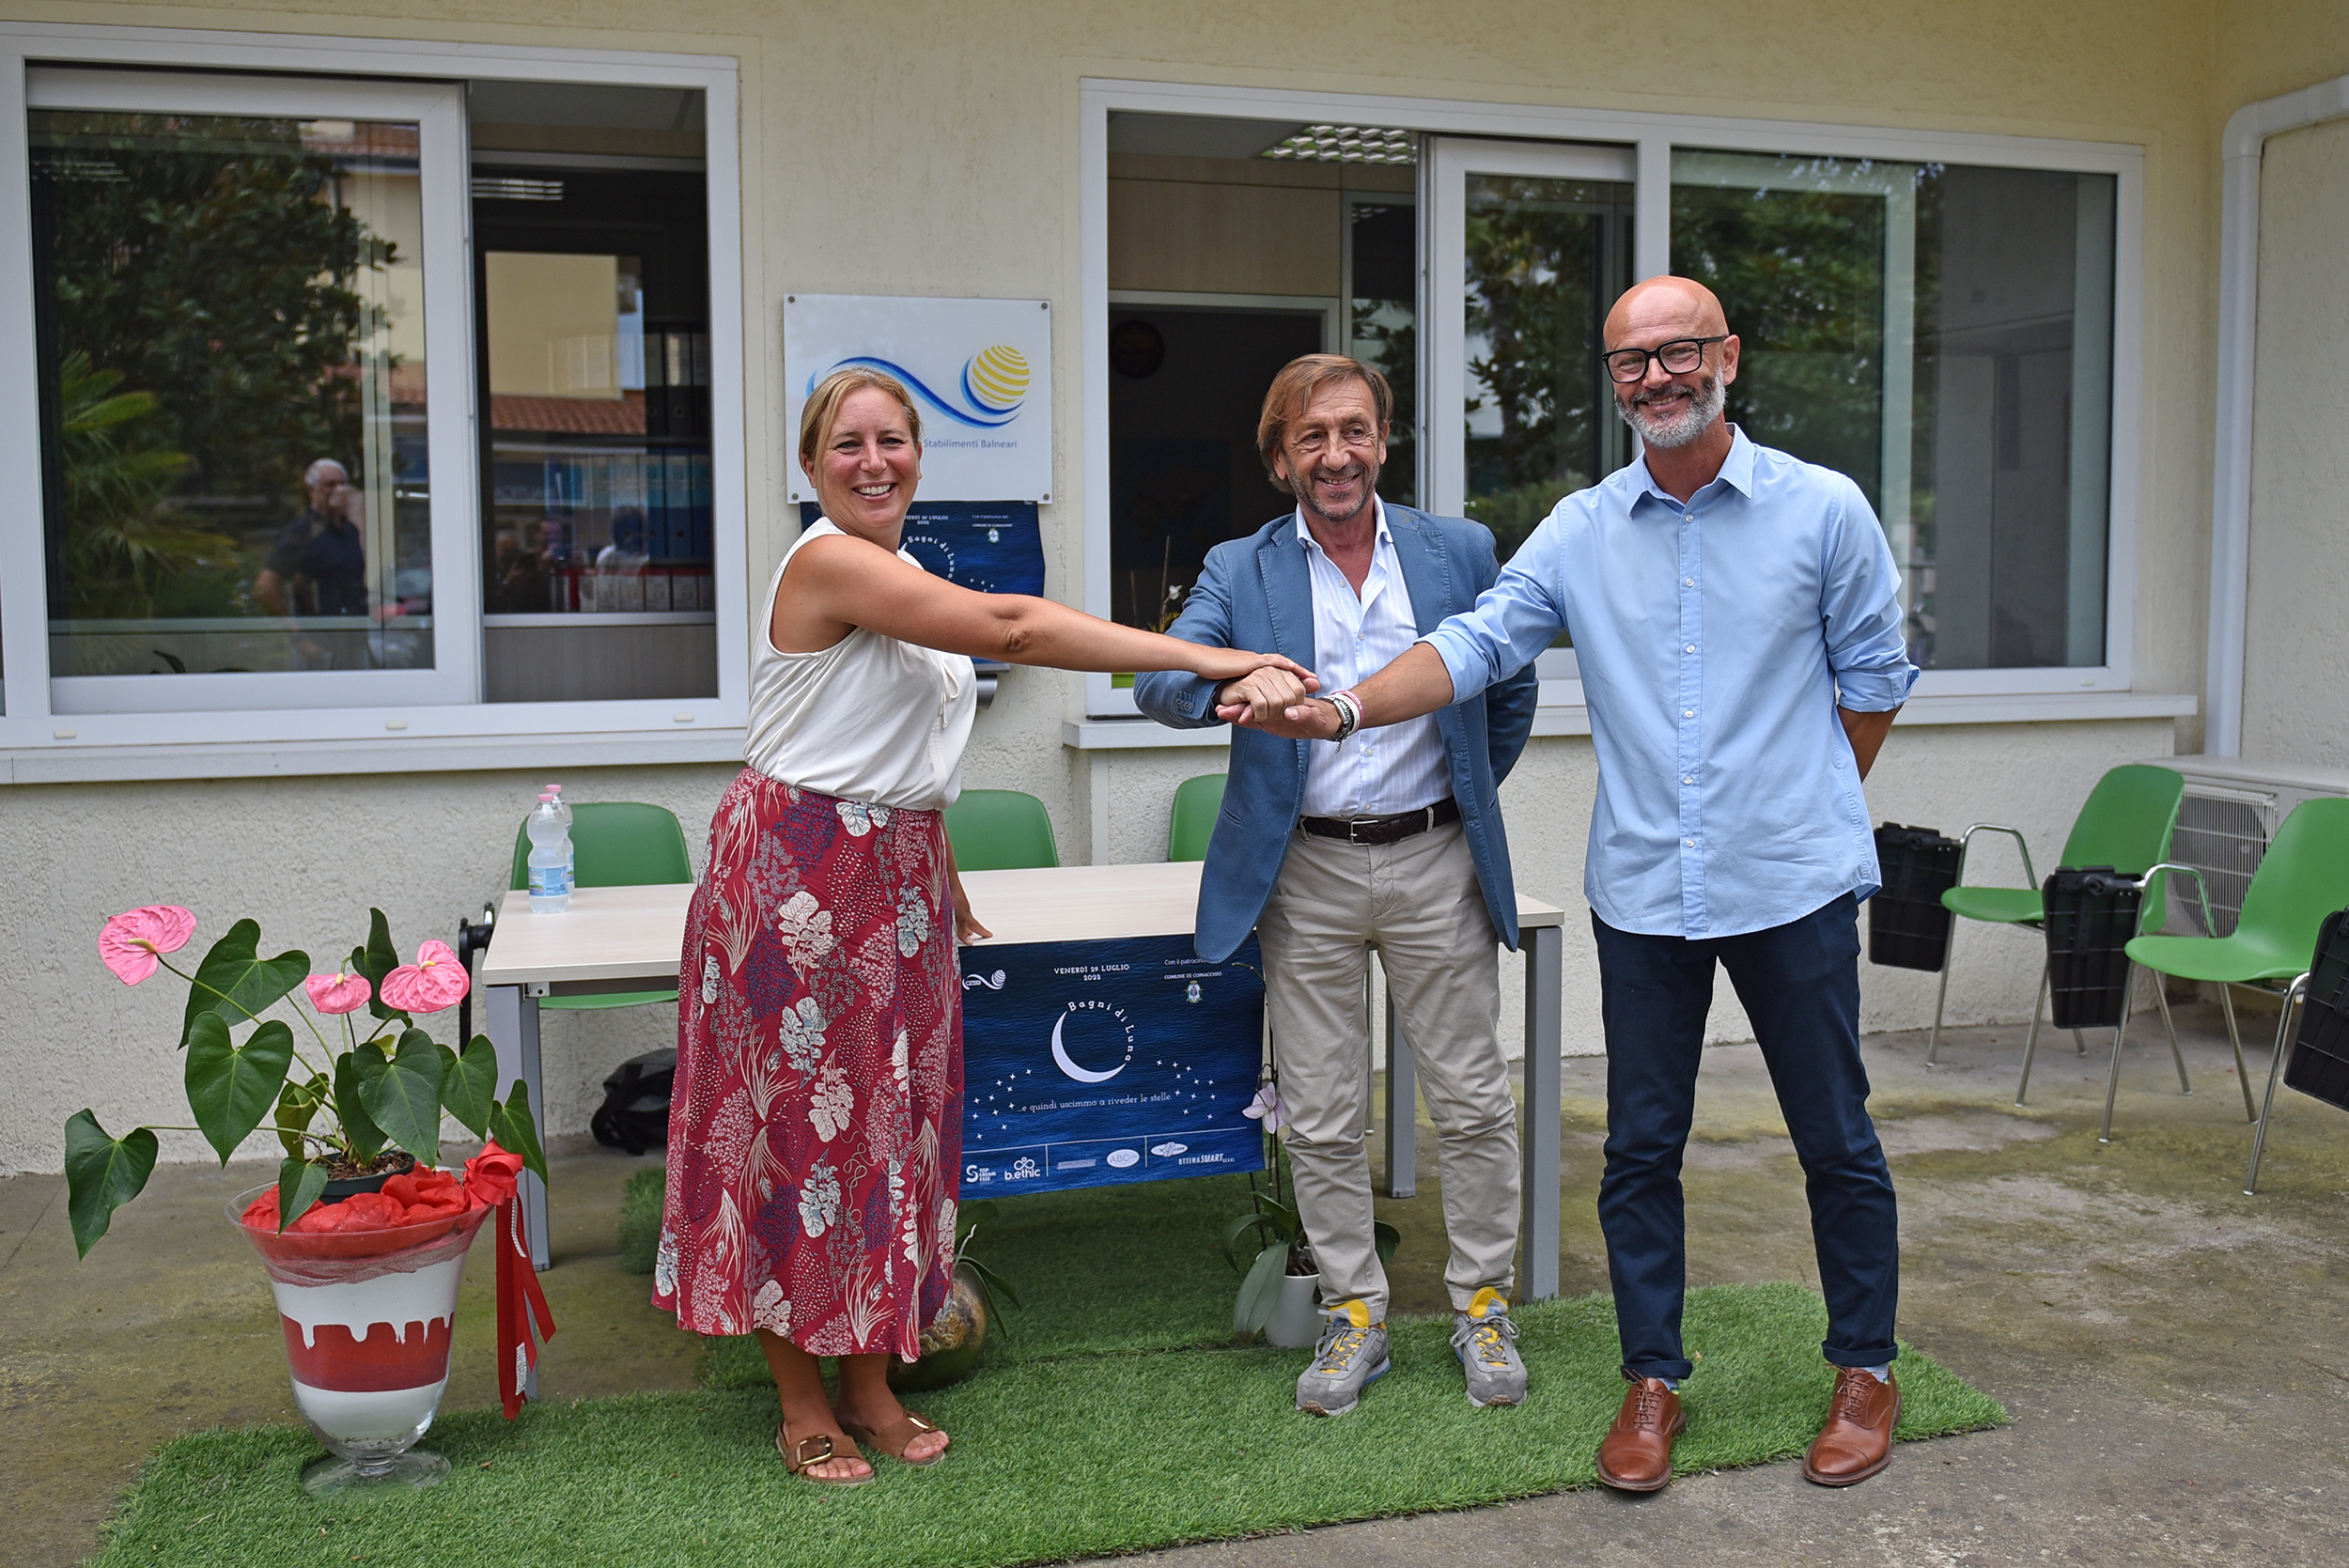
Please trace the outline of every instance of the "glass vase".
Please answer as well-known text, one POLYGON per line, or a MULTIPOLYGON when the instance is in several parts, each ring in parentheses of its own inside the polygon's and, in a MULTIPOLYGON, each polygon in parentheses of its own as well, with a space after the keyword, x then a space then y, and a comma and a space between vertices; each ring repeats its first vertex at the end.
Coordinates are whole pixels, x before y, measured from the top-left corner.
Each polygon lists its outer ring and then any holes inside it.
POLYGON ((414 1448, 434 1419, 447 1381, 455 1308, 466 1252, 491 1209, 485 1207, 410 1225, 329 1234, 281 1234, 273 1227, 244 1224, 244 1210, 271 1188, 260 1187, 229 1201, 227 1216, 260 1254, 272 1283, 288 1347, 294 1395, 304 1421, 332 1454, 303 1470, 303 1485, 314 1495, 433 1486, 447 1475, 449 1464, 439 1454, 414 1448))

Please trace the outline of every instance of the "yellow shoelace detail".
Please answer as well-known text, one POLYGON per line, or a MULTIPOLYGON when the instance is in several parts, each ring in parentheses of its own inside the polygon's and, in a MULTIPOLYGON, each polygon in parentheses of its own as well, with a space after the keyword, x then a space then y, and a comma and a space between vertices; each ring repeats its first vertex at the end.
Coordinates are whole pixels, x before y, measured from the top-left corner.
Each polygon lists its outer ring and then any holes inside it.
POLYGON ((1366 1341, 1366 1330, 1349 1327, 1339 1334, 1316 1367, 1317 1371, 1328 1373, 1344 1372, 1346 1364, 1366 1341))
POLYGON ((1506 1368, 1507 1358, 1501 1343, 1501 1336, 1498 1328, 1488 1324, 1479 1326, 1471 1338, 1470 1344, 1482 1361, 1488 1366, 1506 1368))

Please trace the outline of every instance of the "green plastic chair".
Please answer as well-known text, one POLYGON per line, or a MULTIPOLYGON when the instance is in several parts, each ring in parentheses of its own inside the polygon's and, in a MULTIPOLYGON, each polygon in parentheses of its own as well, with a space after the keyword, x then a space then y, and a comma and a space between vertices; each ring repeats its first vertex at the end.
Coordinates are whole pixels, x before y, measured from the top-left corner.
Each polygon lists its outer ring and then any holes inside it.
MULTIPOLYGON (((2248 1121, 2260 1120, 2252 1103, 2230 987, 2280 982, 2290 985, 2307 972, 2323 919, 2349 899, 2349 799, 2328 798, 2305 800, 2284 819, 2246 890, 2235 932, 2224 937, 2138 936, 2127 944, 2128 958, 2158 973, 2218 986, 2248 1121)), ((2108 1141, 2118 1077, 2120 1043, 2116 1035, 2101 1141, 2108 1141)), ((2181 865, 2155 869, 2185 873, 2200 879, 2200 873, 2181 865)))
POLYGON ((1041 800, 1022 792, 994 789, 966 789, 944 812, 944 824, 958 872, 1057 867, 1060 862, 1049 814, 1041 800))
MULTIPOLYGON (((2076 818, 2058 864, 2064 867, 2108 866, 2121 873, 2139 877, 2166 859, 2184 788, 2184 778, 2172 769, 2146 765, 2127 765, 2110 769, 2097 782, 2076 818)), ((1994 824, 1969 826, 1961 837, 1960 883, 1942 893, 1943 906, 1953 915, 1967 920, 2039 928, 2044 921, 2043 898, 2025 835, 2018 829, 1994 824), (2009 835, 2017 842, 2030 887, 1964 885, 1965 862, 1973 835, 1985 831, 2009 835)), ((2024 1070, 2015 1103, 2024 1103, 2047 985, 2045 960, 2027 1046, 2024 1070)), ((1949 975, 1953 964, 1953 925, 1951 952, 1945 954, 1926 1065, 1936 1065, 1949 975)), ((2163 919, 2160 886, 2148 888, 2142 924, 2158 927, 2163 919)), ((2075 1030, 2077 1050, 2084 1055, 2087 1048, 2075 1030)))
POLYGON ((1214 827, 1219 815, 1227 781, 1224 772, 1196 776, 1183 782, 1174 792, 1170 824, 1168 858, 1169 862, 1201 862, 1206 859, 1214 827))
MULTIPOLYGON (((661 806, 629 802, 572 803, 571 839, 578 887, 621 886, 692 882, 693 878, 686 839, 676 815, 661 806)), ((677 989, 662 989, 540 998, 540 1009, 588 1011, 676 1001, 677 989)), ((510 886, 516 890, 527 889, 529 844, 526 816, 517 835, 510 886)))

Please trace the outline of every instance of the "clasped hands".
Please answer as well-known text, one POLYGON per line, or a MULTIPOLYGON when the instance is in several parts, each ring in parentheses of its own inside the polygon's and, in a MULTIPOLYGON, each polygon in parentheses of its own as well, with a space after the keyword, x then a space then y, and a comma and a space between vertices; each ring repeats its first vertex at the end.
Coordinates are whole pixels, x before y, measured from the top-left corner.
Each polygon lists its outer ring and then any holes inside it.
POLYGON ((1292 739, 1325 739, 1336 735, 1339 718, 1334 705, 1311 695, 1319 688, 1316 676, 1284 661, 1280 665, 1267 664, 1239 678, 1223 683, 1216 691, 1216 715, 1222 721, 1292 739))

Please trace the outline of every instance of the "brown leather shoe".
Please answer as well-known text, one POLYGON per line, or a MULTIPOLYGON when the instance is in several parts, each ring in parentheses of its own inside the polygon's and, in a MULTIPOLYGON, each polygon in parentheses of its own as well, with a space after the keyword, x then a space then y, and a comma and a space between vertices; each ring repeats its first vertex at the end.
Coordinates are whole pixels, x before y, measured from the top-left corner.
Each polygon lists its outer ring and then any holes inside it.
POLYGON ((1890 1372, 1882 1384, 1865 1370, 1842 1367, 1839 1371, 1827 1421, 1806 1453, 1802 1468, 1805 1479, 1825 1486, 1847 1486, 1873 1477, 1887 1467, 1901 1404, 1898 1385, 1890 1372))
POLYGON ((1634 1380, 1597 1454, 1597 1479, 1613 1489, 1647 1493, 1663 1488, 1672 1480, 1671 1456, 1672 1442, 1686 1427, 1677 1393, 1659 1378, 1634 1380))

